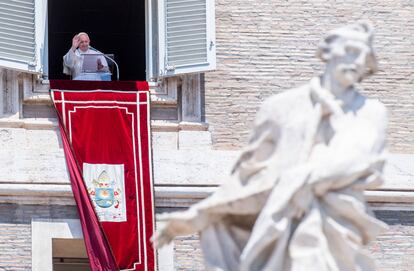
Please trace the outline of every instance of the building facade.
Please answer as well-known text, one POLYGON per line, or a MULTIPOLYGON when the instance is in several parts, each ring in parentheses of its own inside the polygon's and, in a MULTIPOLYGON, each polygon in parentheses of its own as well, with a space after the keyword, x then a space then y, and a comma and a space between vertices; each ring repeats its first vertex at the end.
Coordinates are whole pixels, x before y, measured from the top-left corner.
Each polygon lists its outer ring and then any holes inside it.
MULTIPOLYGON (((376 215, 390 225, 390 229, 370 245, 369 249, 379 263, 379 270, 410 270, 414 262, 414 110, 413 74, 414 68, 414 4, 409 1, 298 1, 208 0, 182 1, 184 6, 176 6, 176 10, 188 13, 199 4, 207 26, 200 31, 187 27, 183 31, 195 31, 205 39, 205 46, 191 49, 206 51, 204 62, 193 69, 181 64, 180 54, 173 45, 186 46, 178 40, 169 40, 168 34, 174 32, 167 22, 174 23, 174 12, 165 8, 180 1, 169 0, 163 1, 143 0, 144 26, 145 46, 145 79, 150 82, 152 97, 152 135, 154 174, 157 213, 183 209, 207 196, 225 179, 240 149, 246 144, 257 109, 265 98, 304 83, 321 71, 323 65, 314 55, 321 37, 330 29, 361 19, 369 19, 377 29, 374 44, 379 60, 379 72, 362 83, 363 93, 384 103, 389 111, 389 143, 390 157, 385 172, 386 182, 379 190, 367 191, 367 198, 376 215)), ((58 270, 85 270, 87 263, 82 245, 82 236, 67 173, 56 120, 48 93, 48 76, 58 72, 51 64, 52 40, 58 44, 62 34, 69 43, 72 31, 47 30, 47 19, 60 10, 56 1, 24 0, 18 1, 0 1, 0 14, 7 14, 0 19, 0 28, 4 34, 0 38, 0 242, 0 270, 7 270, 58 270), (13 51, 3 45, 17 43, 13 51), (16 60, 14 55, 26 57, 16 60)), ((194 235, 175 239, 174 243, 159 253, 159 270, 204 270, 198 238, 194 235)), ((97 38, 101 33, 91 26, 91 30, 97 38)), ((196 53, 188 57, 197 62, 196 53)), ((126 34, 112 30, 117 35, 126 34)))

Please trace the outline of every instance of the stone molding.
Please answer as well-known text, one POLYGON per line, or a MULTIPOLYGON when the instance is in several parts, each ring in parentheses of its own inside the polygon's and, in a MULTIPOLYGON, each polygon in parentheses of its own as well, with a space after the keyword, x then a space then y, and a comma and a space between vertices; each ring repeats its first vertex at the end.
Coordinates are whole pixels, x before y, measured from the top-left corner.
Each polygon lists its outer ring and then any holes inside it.
MULTIPOLYGON (((43 184, 14 184, 0 183, 0 203, 25 204, 50 205, 75 205, 70 184, 55 184, 51 185, 43 184)), ((155 207, 162 208, 186 208, 208 196, 216 190, 218 186, 155 186, 155 207)), ((376 191, 366 191, 365 195, 368 202, 375 206, 381 206, 385 204, 404 204, 411 207, 411 210, 414 210, 414 191, 390 191, 378 190, 376 191)))
MULTIPOLYGON (((57 119, 53 118, 28 118, 20 119, 12 117, 10 118, 0 118, 0 128, 22 128, 30 130, 50 130, 57 129, 58 125, 57 119)), ((190 131, 207 131, 209 127, 207 123, 183 122, 152 120, 151 123, 151 128, 153 132, 167 132, 190 131)))

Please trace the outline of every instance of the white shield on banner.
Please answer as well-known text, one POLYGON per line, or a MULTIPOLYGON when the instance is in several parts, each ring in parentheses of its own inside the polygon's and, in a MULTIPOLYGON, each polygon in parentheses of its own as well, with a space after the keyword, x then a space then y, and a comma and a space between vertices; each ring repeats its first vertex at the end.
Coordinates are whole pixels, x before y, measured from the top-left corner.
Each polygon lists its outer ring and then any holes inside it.
POLYGON ((100 222, 123 222, 127 220, 126 215, 125 184, 124 186, 124 164, 95 164, 83 163, 83 176, 87 190, 95 209, 95 210, 100 222))

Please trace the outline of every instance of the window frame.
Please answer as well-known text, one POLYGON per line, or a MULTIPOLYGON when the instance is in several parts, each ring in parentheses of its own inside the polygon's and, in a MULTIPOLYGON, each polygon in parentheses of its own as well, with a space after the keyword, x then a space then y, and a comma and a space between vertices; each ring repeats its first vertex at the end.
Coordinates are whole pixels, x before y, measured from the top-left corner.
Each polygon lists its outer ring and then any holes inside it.
POLYGON ((36 66, 35 64, 36 73, 43 75, 43 77, 48 77, 48 25, 47 27, 48 16, 47 12, 48 8, 48 0, 35 0, 35 48, 36 66))
POLYGON ((216 51, 215 28, 215 0, 204 0, 206 3, 206 22, 207 30, 206 34, 207 50, 207 63, 203 64, 191 64, 181 67, 167 67, 165 59, 167 54, 166 47, 166 23, 165 0, 160 0, 158 3, 158 60, 159 65, 157 76, 161 78, 184 74, 197 73, 208 71, 216 69, 216 51))
MULTIPOLYGON (((83 239, 82 228, 79 219, 43 219, 33 218, 31 222, 32 241, 31 245, 32 251, 32 271, 52 271, 53 269, 52 239, 55 238, 78 239, 83 239)), ((158 271, 174 271, 174 251, 173 244, 171 243, 157 250, 158 271)), ((162 228, 165 223, 161 222, 157 222, 157 228, 162 228)))

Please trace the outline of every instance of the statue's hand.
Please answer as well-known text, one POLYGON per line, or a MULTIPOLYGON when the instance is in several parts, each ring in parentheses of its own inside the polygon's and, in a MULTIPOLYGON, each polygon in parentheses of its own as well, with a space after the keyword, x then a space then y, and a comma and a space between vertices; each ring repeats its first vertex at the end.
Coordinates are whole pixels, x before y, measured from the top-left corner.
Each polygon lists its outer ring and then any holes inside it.
POLYGON ((151 240, 156 248, 159 248, 171 242, 176 236, 183 235, 187 235, 192 234, 201 230, 201 226, 204 222, 201 217, 199 217, 197 212, 191 208, 184 212, 165 213, 157 216, 157 220, 161 222, 166 222, 164 227, 163 227, 155 233, 151 240))

